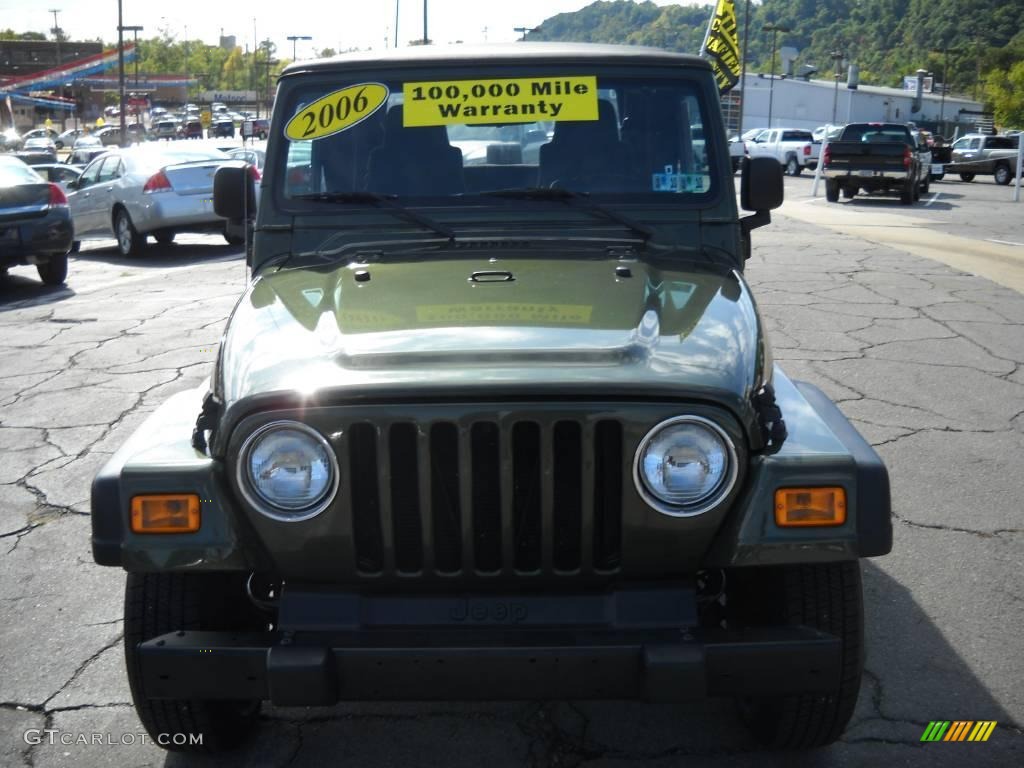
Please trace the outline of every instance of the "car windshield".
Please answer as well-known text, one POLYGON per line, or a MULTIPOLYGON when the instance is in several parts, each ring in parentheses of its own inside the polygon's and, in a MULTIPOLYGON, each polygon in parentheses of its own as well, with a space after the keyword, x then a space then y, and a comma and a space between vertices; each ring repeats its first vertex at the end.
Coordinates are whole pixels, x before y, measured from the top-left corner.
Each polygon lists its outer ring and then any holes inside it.
POLYGON ((707 149, 705 101, 696 83, 684 79, 624 78, 546 72, 535 76, 508 78, 457 78, 438 80, 351 80, 289 91, 281 127, 287 172, 273 176, 286 199, 361 194, 405 198, 430 197, 463 198, 517 190, 558 189, 589 194, 694 201, 714 194, 718 170, 713 165, 717 155, 707 149))

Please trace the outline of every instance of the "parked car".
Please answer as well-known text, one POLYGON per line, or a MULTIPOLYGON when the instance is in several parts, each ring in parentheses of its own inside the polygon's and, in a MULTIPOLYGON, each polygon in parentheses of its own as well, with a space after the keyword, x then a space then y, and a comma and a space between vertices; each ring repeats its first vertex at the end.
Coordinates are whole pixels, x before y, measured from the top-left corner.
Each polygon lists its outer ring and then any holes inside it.
POLYGON ((87 146, 74 148, 64 162, 70 165, 77 165, 83 167, 99 156, 109 151, 109 147, 101 146, 87 146))
POLYGON ((32 139, 47 139, 55 144, 55 142, 59 135, 57 131, 47 128, 38 128, 29 131, 22 135, 23 142, 32 139))
POLYGON ((246 138, 257 138, 261 140, 265 140, 269 134, 269 119, 249 119, 243 120, 241 130, 241 135, 246 138))
POLYGON ((159 244, 171 243, 178 232, 225 232, 225 222, 212 211, 213 176, 217 167, 230 159, 222 152, 205 148, 151 143, 128 148, 112 150, 92 161, 84 170, 78 180, 70 185, 69 201, 75 224, 76 238, 116 237, 121 255, 139 255, 144 251, 148 236, 152 235, 159 244))
MULTIPOLYGON (((411 48, 295 64, 280 78, 251 253, 252 280, 228 317, 210 380, 165 402, 115 453, 91 484, 92 550, 96 563, 127 569, 123 627, 128 683, 141 724, 165 748, 206 753, 255 736, 262 700, 279 707, 330 706, 343 699, 586 699, 732 697, 758 739, 794 751, 834 742, 855 711, 865 658, 860 558, 886 554, 893 543, 888 476, 880 457, 818 387, 791 379, 771 361, 765 324, 743 275, 751 234, 783 202, 783 173, 774 158, 751 157, 734 183, 716 83, 704 59, 640 46, 515 45, 487 50, 411 48), (504 90, 507 113, 494 108, 485 126, 520 124, 523 106, 574 107, 531 163, 467 165, 446 131, 474 121, 457 110, 476 92, 490 105, 489 87, 504 90), (358 113, 327 110, 345 99, 359 105, 358 113), (303 156, 303 184, 289 177, 303 156), (696 124, 707 141, 699 153, 696 124)), ((216 172, 215 208, 230 221, 253 212, 256 185, 246 164, 229 162, 216 172)), ((681 717, 676 728, 707 726, 681 717)))
POLYGON ((217 119, 212 122, 209 132, 210 137, 222 138, 235 136, 235 127, 233 122, 229 119, 217 119))
POLYGON ((930 155, 926 147, 921 150, 909 127, 901 123, 872 123, 849 123, 837 139, 829 141, 824 150, 823 173, 826 179, 826 197, 829 202, 837 202, 841 193, 845 198, 852 198, 860 191, 868 193, 899 194, 902 203, 908 205, 919 199, 921 194, 928 192, 930 180, 930 155))
POLYGON ((815 141, 811 131, 802 129, 786 128, 764 129, 746 144, 748 154, 752 157, 773 157, 780 162, 789 176, 799 176, 805 168, 813 171, 816 167, 821 146, 820 142, 815 141))
POLYGON ((202 139, 204 135, 202 123, 198 118, 191 118, 184 121, 179 127, 179 137, 189 139, 202 139))
POLYGON ((73 226, 66 195, 58 184, 46 181, 30 167, 16 157, 0 155, 0 271, 6 271, 10 266, 34 264, 41 279, 46 285, 58 285, 65 281, 68 268, 67 256, 73 242, 73 226))
POLYGON ((251 147, 235 147, 224 150, 231 159, 244 161, 255 167, 259 175, 257 179, 258 182, 262 174, 265 163, 266 155, 265 151, 251 147))
POLYGON ((83 129, 79 128, 72 128, 60 133, 54 140, 55 146, 59 149, 73 146, 77 138, 83 135, 83 129))
POLYGON ((734 173, 740 169, 742 161, 748 156, 745 140, 738 136, 732 136, 729 140, 729 152, 734 173))
POLYGON ((177 138, 179 134, 179 122, 173 119, 161 119, 153 124, 152 136, 156 139, 162 139, 169 140, 177 138))
POLYGON ((951 165, 947 166, 946 172, 957 173, 962 181, 971 182, 978 175, 992 175, 996 184, 1007 185, 1015 178, 1019 134, 1005 135, 968 134, 954 141, 951 150, 951 165))
POLYGON ((52 139, 48 137, 38 137, 25 139, 20 150, 16 151, 16 156, 29 164, 49 163, 57 162, 57 150, 52 139))
POLYGON ((14 151, 21 147, 22 138, 15 128, 11 127, 0 132, 0 151, 14 151))
POLYGON ((100 140, 103 145, 108 146, 119 146, 122 142, 120 125, 107 125, 95 131, 93 135, 100 140))
POLYGON ((70 164, 64 163, 50 163, 46 164, 33 165, 33 169, 45 179, 48 181, 59 184, 66 193, 68 191, 67 187, 68 183, 76 180, 84 169, 83 165, 70 164))

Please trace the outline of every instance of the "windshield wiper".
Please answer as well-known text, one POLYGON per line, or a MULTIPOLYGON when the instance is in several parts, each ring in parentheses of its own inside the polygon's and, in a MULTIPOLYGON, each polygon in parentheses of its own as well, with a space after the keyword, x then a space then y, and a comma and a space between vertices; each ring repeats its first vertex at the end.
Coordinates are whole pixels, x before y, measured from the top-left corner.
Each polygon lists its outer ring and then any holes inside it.
POLYGON ((589 199, 590 194, 557 187, 552 188, 542 187, 524 187, 482 191, 479 195, 515 199, 542 200, 559 200, 614 222, 642 236, 645 241, 653 238, 654 233, 650 228, 634 220, 603 205, 594 202, 589 199))
POLYGON ((347 192, 326 192, 295 195, 293 199, 316 202, 337 203, 350 203, 376 206, 383 210, 417 224, 454 242, 456 238, 455 231, 444 225, 394 202, 398 195, 384 195, 368 192, 351 191, 347 192))

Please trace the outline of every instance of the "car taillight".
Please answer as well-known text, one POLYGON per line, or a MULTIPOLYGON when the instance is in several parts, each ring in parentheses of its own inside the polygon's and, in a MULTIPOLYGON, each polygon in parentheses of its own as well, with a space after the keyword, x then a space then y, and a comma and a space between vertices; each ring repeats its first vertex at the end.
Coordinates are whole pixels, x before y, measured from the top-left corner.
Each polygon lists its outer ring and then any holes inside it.
POLYGON ((823 165, 828 165, 831 160, 831 146, 826 146, 823 151, 823 165))
POLYGON ((909 147, 905 147, 903 155, 903 163, 905 168, 909 169, 911 165, 911 153, 909 147))
POLYGON ((804 145, 803 150, 803 154, 808 157, 811 153, 811 147, 808 143, 808 145, 804 145))
POLYGON ((261 174, 255 165, 250 165, 249 168, 250 175, 255 184, 259 184, 261 181, 261 174))
POLYGON ((171 191, 172 187, 165 173, 161 170, 151 176, 144 185, 143 192, 148 193, 171 191))
POLYGON ((49 199, 48 203, 50 207, 58 207, 62 206, 66 207, 68 204, 67 198, 64 192, 58 184, 50 182, 48 185, 49 187, 49 199))

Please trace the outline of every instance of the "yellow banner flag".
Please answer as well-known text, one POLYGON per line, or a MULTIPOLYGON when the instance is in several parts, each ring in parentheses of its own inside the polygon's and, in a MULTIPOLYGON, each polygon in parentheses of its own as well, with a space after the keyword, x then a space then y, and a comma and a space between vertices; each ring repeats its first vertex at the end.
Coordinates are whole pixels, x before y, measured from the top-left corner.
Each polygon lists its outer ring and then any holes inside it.
POLYGON ((710 60, 720 92, 725 93, 736 85, 739 80, 741 69, 738 35, 738 27, 734 0, 718 0, 714 13, 710 22, 700 54, 710 60))

